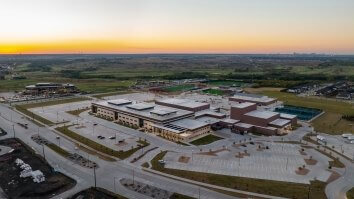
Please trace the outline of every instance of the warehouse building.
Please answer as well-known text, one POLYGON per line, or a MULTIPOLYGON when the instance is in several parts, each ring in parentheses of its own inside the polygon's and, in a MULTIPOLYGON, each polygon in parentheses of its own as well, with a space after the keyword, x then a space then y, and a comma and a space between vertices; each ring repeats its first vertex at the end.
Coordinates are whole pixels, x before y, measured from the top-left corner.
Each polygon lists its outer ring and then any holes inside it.
POLYGON ((257 104, 259 106, 267 106, 275 103, 278 101, 274 98, 270 98, 267 96, 258 95, 254 94, 240 93, 236 93, 234 96, 229 98, 229 101, 232 101, 240 103, 248 102, 257 104))
POLYGON ((210 133, 210 125, 206 123, 194 120, 194 112, 160 105, 152 103, 144 103, 134 102, 124 99, 114 100, 97 102, 93 102, 91 112, 97 116, 117 122, 116 123, 134 128, 143 130, 147 132, 156 134, 170 140, 177 141, 187 141, 192 138, 205 134, 210 133))

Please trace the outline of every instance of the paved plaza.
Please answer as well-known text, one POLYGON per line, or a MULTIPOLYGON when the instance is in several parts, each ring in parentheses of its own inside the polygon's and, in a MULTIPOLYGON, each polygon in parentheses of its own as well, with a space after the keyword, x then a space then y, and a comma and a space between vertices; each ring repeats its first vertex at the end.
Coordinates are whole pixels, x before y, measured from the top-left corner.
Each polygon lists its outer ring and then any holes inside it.
POLYGON ((309 181, 314 179, 315 177, 320 180, 325 181, 328 179, 331 173, 321 168, 325 168, 328 166, 322 160, 315 166, 305 165, 304 156, 299 153, 300 146, 290 144, 270 143, 266 143, 269 149, 257 150, 258 146, 248 144, 247 147, 230 147, 217 153, 211 154, 200 152, 196 152, 192 154, 188 153, 184 153, 168 152, 164 159, 166 162, 165 168, 185 170, 217 174, 243 177, 263 179, 283 181, 309 184, 309 181), (306 175, 299 175, 295 173, 296 170, 304 165, 311 171, 306 175), (239 153, 245 153, 245 149, 249 155, 239 156, 239 153), (186 157, 181 159, 181 156, 186 157))

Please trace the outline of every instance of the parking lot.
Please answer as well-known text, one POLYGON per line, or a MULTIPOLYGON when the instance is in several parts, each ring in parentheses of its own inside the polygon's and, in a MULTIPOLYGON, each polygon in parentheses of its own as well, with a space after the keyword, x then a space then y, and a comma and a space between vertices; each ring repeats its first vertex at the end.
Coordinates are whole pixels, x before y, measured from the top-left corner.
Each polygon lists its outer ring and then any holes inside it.
MULTIPOLYGON (((300 146, 296 145, 266 142, 268 143, 256 143, 253 145, 248 143, 243 146, 239 145, 223 149, 216 150, 216 153, 204 152, 196 152, 192 154, 169 152, 166 155, 164 159, 166 163, 165 167, 168 168, 218 174, 243 177, 263 179, 292 182, 308 184, 311 179, 312 181, 315 177, 320 180, 325 181, 328 179, 331 173, 325 170, 328 165, 328 159, 323 155, 324 160, 320 161, 315 165, 306 165, 304 159, 306 156, 300 154, 300 146), (304 165, 311 171, 306 175, 298 175, 295 171, 304 165), (268 146, 268 150, 264 147, 268 146)), ((320 154, 313 154, 316 152, 309 152, 313 155, 322 155, 320 154)))
POLYGON ((54 123, 58 123, 71 121, 75 121, 79 118, 66 112, 69 111, 76 110, 86 108, 91 106, 91 101, 87 100, 88 101, 83 101, 71 103, 61 104, 50 106, 41 107, 33 108, 29 109, 29 111, 33 112, 33 113, 53 122, 54 123))
POLYGON ((348 139, 344 138, 340 135, 333 136, 329 136, 325 134, 321 134, 321 136, 324 136, 327 143, 327 146, 338 152, 343 154, 349 158, 354 159, 354 144, 349 143, 348 139))

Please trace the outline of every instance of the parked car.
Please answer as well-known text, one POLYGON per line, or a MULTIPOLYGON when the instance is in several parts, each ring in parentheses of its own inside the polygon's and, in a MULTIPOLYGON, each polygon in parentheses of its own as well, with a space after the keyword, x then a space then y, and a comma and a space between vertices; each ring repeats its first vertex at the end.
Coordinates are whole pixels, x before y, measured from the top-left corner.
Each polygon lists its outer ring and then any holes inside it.
POLYGON ((318 135, 316 136, 317 140, 324 141, 326 141, 325 137, 321 136, 322 135, 318 135))
POLYGON ((115 136, 112 136, 108 138, 112 140, 115 139, 117 138, 115 136))
POLYGON ((347 137, 354 135, 352 134, 348 133, 346 134, 342 134, 343 139, 344 138, 349 138, 347 137))

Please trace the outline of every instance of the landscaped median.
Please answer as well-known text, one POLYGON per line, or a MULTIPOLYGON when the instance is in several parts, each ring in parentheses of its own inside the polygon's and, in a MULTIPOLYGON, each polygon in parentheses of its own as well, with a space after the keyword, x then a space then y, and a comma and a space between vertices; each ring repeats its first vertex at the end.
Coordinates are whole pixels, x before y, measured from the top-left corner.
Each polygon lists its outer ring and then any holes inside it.
POLYGON ((72 114, 70 115, 78 116, 82 113, 86 111, 90 110, 90 107, 85 107, 87 108, 83 108, 74 110, 67 111, 67 113, 72 114))
POLYGON ((190 144, 197 145, 206 145, 222 139, 224 138, 216 136, 211 134, 210 134, 208 135, 207 135, 203 137, 190 142, 190 144))
POLYGON ((140 144, 139 146, 126 151, 117 151, 98 143, 90 139, 80 135, 70 130, 69 127, 73 126, 72 124, 71 126, 67 126, 57 127, 56 130, 65 135, 89 147, 104 154, 105 154, 121 159, 126 159, 137 151, 144 147, 148 146, 150 144, 147 142, 142 140, 136 141, 140 144))
MULTIPOLYGON (((159 160, 163 159, 167 152, 168 151, 162 151, 151 160, 152 169, 157 171, 187 179, 209 184, 233 189, 238 190, 262 194, 281 197, 294 198, 300 199, 309 197, 319 199, 326 198, 325 189, 326 183, 318 181, 311 181, 310 185, 305 184, 285 182, 268 180, 248 178, 215 174, 181 170, 164 168, 163 164, 159 163, 159 160)), ((233 192, 225 191, 216 189, 214 190, 227 194, 235 196, 239 196, 240 194, 233 192)))
POLYGON ((55 123, 40 116, 35 114, 32 112, 28 110, 28 109, 40 107, 57 105, 59 104, 63 104, 76 102, 89 100, 89 98, 83 97, 78 97, 74 98, 71 98, 58 100, 54 100, 37 103, 25 104, 19 105, 15 105, 16 110, 17 110, 31 118, 34 121, 38 121, 42 123, 50 126, 55 125, 55 123))

